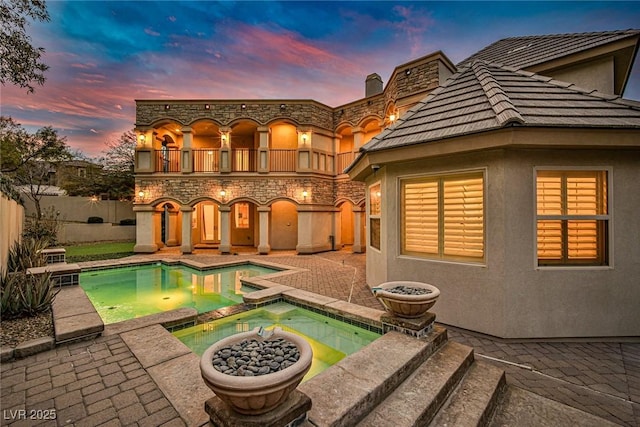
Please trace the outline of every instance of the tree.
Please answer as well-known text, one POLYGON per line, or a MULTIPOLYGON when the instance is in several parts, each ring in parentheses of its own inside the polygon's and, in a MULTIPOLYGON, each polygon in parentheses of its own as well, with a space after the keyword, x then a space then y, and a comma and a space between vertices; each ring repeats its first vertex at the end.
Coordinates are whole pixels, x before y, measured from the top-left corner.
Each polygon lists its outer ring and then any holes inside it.
POLYGON ((103 176, 105 185, 107 186, 109 197, 121 200, 125 199, 129 200, 133 198, 135 189, 135 181, 134 170, 135 158, 136 136, 133 130, 124 132, 117 141, 111 141, 107 143, 107 149, 102 153, 104 154, 100 161, 103 166, 103 176))
POLYGON ((61 161, 69 159, 70 155, 66 143, 66 138, 58 136, 56 131, 51 127, 45 127, 40 129, 33 134, 29 133, 11 118, 0 117, 0 145, 1 171, 13 177, 15 184, 27 186, 28 191, 26 195, 34 202, 38 222, 42 217, 40 203, 46 186, 50 184, 50 175, 56 171, 56 165, 61 161))
POLYGON ((50 19, 44 0, 1 0, 0 5, 0 81, 4 87, 7 82, 26 89, 30 93, 34 92, 33 82, 42 86, 46 79, 43 74, 49 67, 41 61, 41 55, 45 52, 42 47, 34 47, 31 43, 31 39, 25 31, 28 24, 27 18, 47 23, 50 19))

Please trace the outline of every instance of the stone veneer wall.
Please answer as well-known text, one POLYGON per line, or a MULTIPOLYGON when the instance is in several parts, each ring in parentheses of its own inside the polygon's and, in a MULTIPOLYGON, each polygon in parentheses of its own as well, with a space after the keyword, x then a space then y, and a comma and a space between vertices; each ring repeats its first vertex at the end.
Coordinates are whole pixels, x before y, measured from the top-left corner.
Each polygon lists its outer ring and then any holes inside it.
POLYGON ((335 200, 340 201, 347 199, 351 201, 355 206, 359 204, 365 199, 365 194, 366 184, 363 182, 351 181, 347 178, 343 178, 335 181, 335 200))
POLYGON ((183 125, 190 125, 197 120, 206 119, 214 120, 221 126, 226 126, 237 120, 246 119, 257 122, 261 125, 266 125, 275 120, 289 119, 294 122, 303 125, 311 125, 329 130, 333 130, 333 109, 329 107, 314 101, 259 101, 255 100, 247 101, 205 101, 182 101, 178 100, 154 101, 136 101, 136 126, 150 126, 164 119, 175 121, 183 125), (205 109, 205 105, 209 105, 209 109, 205 109), (164 108, 166 104, 170 109, 164 108), (243 103, 247 108, 242 108, 243 103))
POLYGON ((221 126, 226 126, 235 121, 245 119, 252 120, 262 125, 266 125, 276 120, 288 119, 300 125, 310 125, 331 131, 335 129, 338 124, 347 122, 356 127, 366 117, 376 116, 383 120, 386 106, 408 96, 434 89, 439 83, 439 62, 437 58, 426 62, 411 63, 397 69, 384 89, 383 93, 334 108, 311 100, 267 100, 263 101, 257 100, 236 101, 222 100, 140 100, 136 102, 136 126, 150 126, 165 119, 175 121, 183 125, 190 125, 197 120, 206 119, 214 120, 221 126), (410 74, 405 74, 404 70, 411 70, 410 74), (209 109, 204 108, 209 104, 209 109))
POLYGON ((184 205, 190 204, 193 200, 207 198, 215 200, 221 203, 227 203, 239 198, 252 199, 262 205, 266 205, 275 200, 289 199, 301 204, 334 205, 334 181, 332 177, 307 176, 293 177, 266 177, 262 176, 250 177, 233 176, 233 178, 200 178, 196 177, 184 178, 170 178, 164 177, 140 179, 137 183, 137 188, 143 188, 149 195, 149 200, 143 200, 144 203, 153 203, 159 199, 173 199, 184 205), (226 200, 221 200, 220 191, 224 189, 227 193, 226 200), (306 200, 302 197, 303 188, 307 190, 309 194, 306 200))

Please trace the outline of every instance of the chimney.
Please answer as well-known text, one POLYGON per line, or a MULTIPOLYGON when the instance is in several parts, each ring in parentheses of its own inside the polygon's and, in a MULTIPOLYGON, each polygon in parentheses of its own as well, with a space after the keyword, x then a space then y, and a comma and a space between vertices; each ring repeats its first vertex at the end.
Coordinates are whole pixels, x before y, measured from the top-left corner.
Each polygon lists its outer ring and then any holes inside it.
POLYGON ((368 97, 379 94, 383 92, 383 83, 381 77, 377 73, 373 73, 366 77, 365 86, 365 97, 368 97))

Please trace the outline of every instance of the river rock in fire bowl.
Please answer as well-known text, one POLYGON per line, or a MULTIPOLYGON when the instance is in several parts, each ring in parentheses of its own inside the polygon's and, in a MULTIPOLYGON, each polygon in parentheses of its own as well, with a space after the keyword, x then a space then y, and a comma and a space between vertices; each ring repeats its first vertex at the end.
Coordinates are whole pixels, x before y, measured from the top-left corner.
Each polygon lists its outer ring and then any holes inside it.
POLYGON ((439 289, 432 285, 420 282, 404 281, 394 281, 383 283, 373 288, 374 295, 390 313, 396 316, 406 318, 417 318, 423 316, 435 303, 440 294, 439 289))
POLYGON ((259 327, 250 332, 236 334, 216 342, 203 353, 200 363, 201 374, 205 383, 216 395, 236 412, 247 415, 257 415, 265 413, 279 406, 297 386, 310 368, 312 360, 312 350, 310 344, 298 335, 284 331, 280 328, 276 328, 272 331, 265 331, 259 327))

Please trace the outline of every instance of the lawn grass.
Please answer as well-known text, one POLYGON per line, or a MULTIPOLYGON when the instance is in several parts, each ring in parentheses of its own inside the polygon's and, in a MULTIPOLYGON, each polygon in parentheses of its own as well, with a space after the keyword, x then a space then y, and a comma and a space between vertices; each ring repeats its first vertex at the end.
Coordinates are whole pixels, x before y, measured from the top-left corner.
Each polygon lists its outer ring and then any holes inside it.
POLYGON ((122 258, 134 254, 133 249, 135 242, 101 242, 99 243, 80 244, 68 245, 64 245, 66 252, 66 262, 80 262, 98 260, 122 258))

